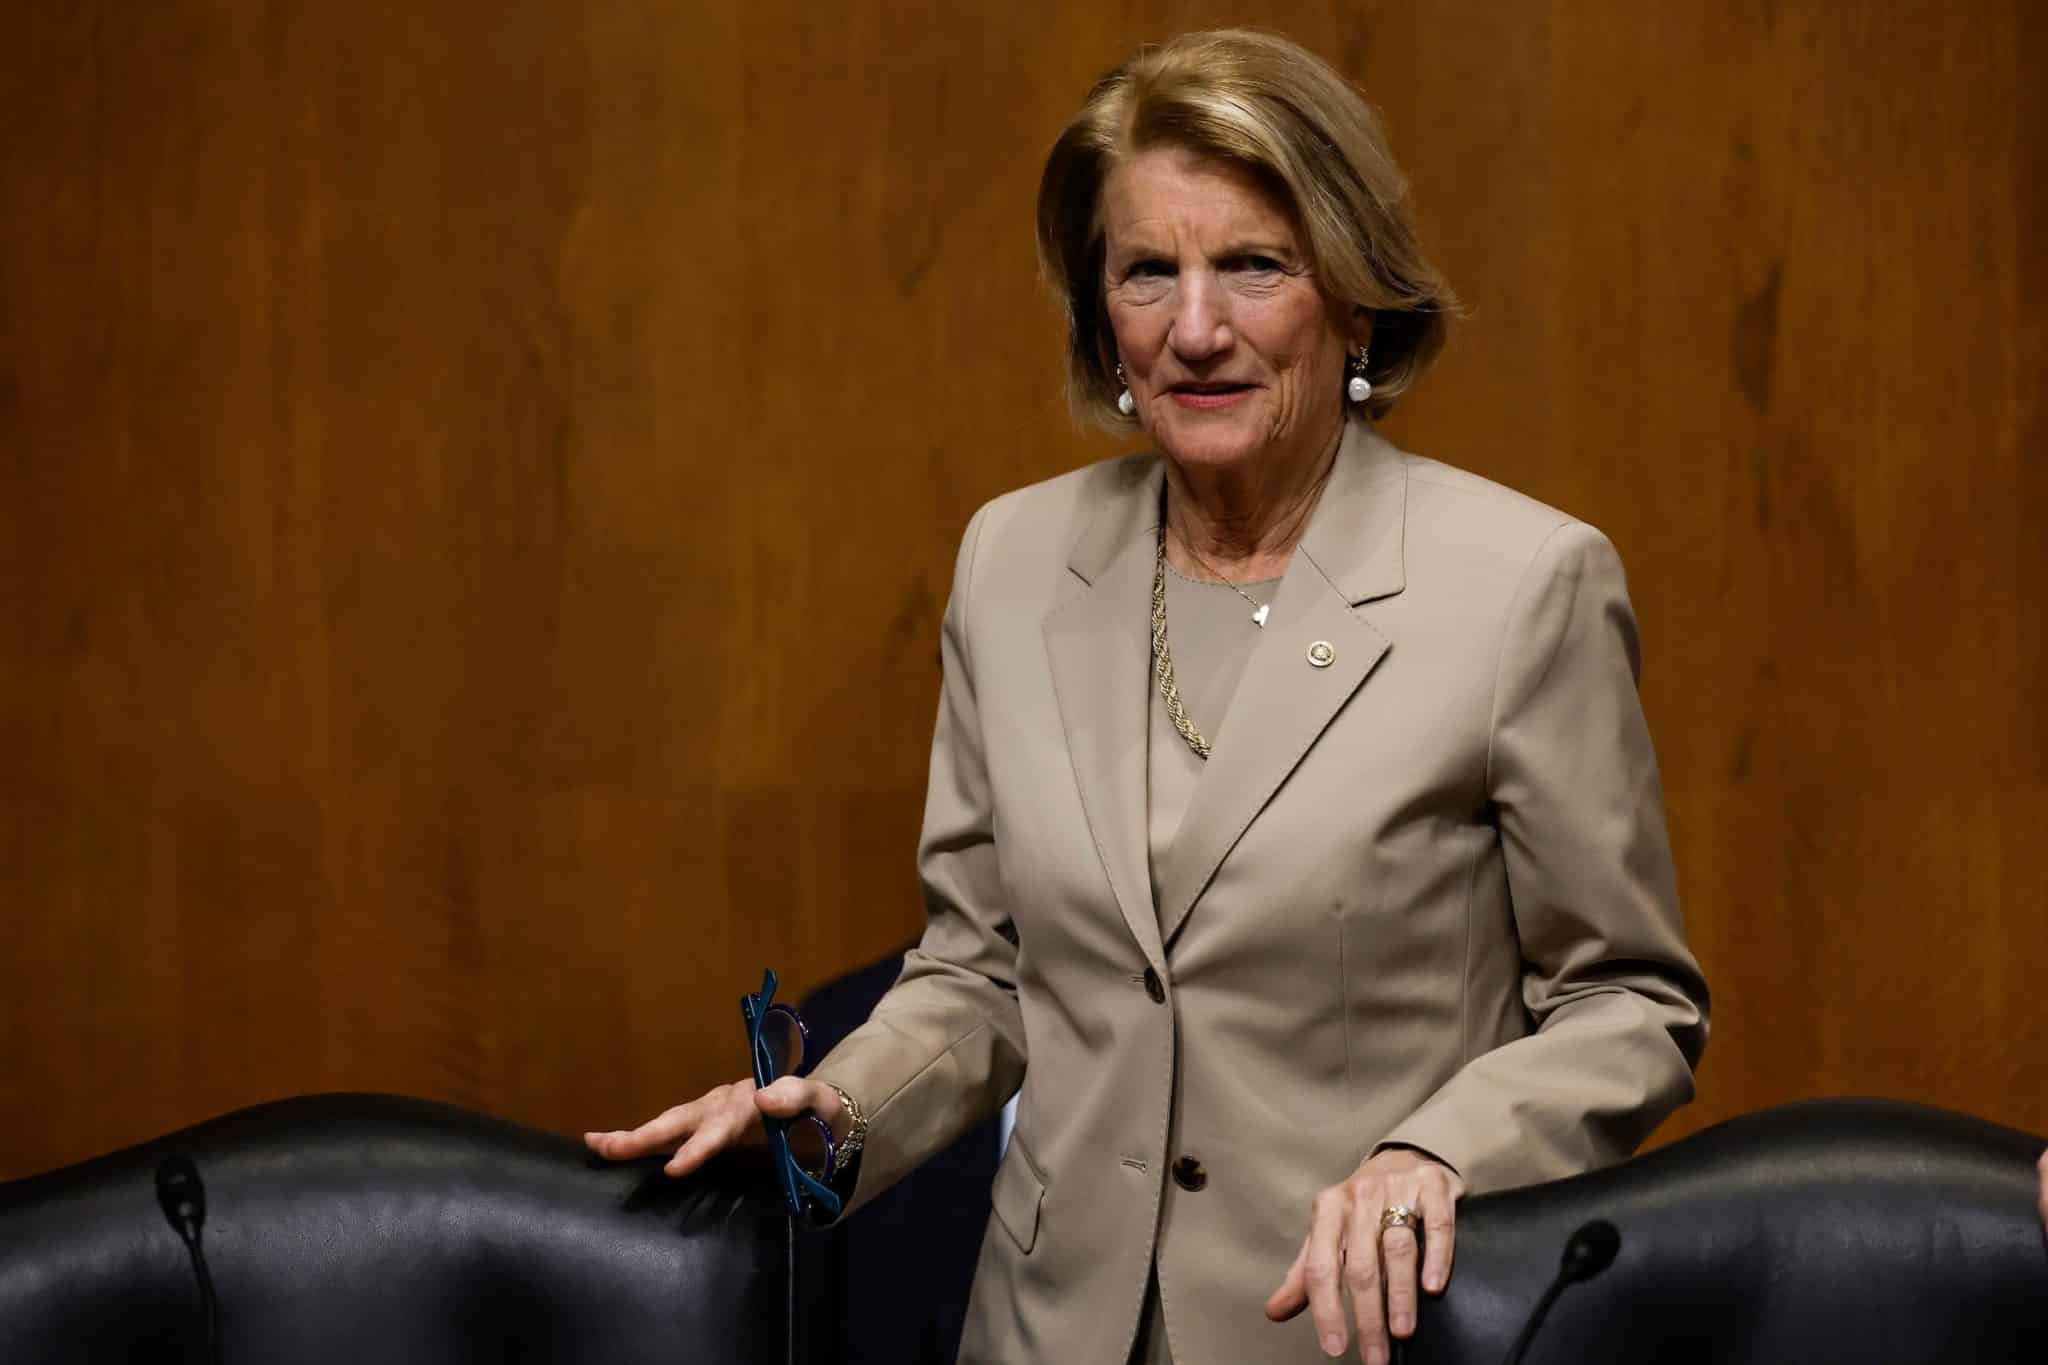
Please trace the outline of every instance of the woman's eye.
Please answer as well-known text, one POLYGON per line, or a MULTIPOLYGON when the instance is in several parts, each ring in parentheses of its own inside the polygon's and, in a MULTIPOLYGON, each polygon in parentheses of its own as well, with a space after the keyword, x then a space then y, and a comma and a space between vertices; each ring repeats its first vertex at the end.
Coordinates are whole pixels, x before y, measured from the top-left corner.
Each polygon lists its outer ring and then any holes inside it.
POLYGON ((1253 273, 1276 273, 1282 270, 1281 262, 1267 256, 1253 254, 1238 258, 1237 264, 1240 269, 1253 273))
POLYGON ((1127 271, 1127 278, 1163 278, 1171 275, 1172 269, 1166 262, 1154 259, 1135 261, 1127 271))

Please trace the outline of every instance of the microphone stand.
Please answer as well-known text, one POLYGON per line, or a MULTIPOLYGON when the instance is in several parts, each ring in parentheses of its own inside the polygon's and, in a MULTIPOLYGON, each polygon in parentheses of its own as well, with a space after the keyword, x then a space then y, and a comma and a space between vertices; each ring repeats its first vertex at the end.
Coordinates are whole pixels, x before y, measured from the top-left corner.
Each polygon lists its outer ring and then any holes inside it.
POLYGON ((189 1158, 172 1155, 159 1166, 156 1176, 157 1197, 165 1216, 187 1249, 199 1289, 204 1321, 206 1356, 211 1365, 220 1365, 220 1349, 217 1299, 202 1245, 202 1231, 205 1218, 205 1193, 196 1168, 189 1158))
POLYGON ((1620 1235, 1612 1223, 1598 1219, 1585 1223, 1570 1236, 1565 1247, 1559 1272, 1538 1301, 1505 1359, 1504 1365, 1522 1365, 1525 1354, 1558 1298, 1569 1285, 1593 1279, 1611 1264, 1620 1249, 1620 1235))

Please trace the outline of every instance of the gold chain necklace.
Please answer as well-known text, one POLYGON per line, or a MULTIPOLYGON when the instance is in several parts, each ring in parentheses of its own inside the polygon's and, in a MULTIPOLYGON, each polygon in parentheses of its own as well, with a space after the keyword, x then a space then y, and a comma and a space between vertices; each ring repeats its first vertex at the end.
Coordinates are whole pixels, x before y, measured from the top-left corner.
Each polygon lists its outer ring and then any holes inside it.
MULTIPOLYGON (((1202 736, 1188 715, 1177 686, 1168 639, 1165 584, 1168 523, 1163 491, 1151 599, 1151 645, 1155 677, 1168 717, 1178 733, 1198 757, 1206 761, 1212 752, 1210 742, 1202 736)), ((1253 621, 1262 630, 1270 613, 1270 603, 1262 605, 1235 583, 1220 575, 1194 548, 1192 538, 1184 535, 1184 543, 1194 561, 1254 608, 1253 621)), ((1303 507, 1313 508, 1329 475, 1330 469, 1327 465, 1303 507)))
POLYGON ((1151 645, 1155 677, 1169 719, 1178 733, 1198 757, 1206 761, 1210 757, 1211 745, 1199 732, 1188 715, 1177 689, 1167 632, 1165 574, 1166 568, 1166 526, 1163 516, 1159 529, 1151 598, 1151 645))

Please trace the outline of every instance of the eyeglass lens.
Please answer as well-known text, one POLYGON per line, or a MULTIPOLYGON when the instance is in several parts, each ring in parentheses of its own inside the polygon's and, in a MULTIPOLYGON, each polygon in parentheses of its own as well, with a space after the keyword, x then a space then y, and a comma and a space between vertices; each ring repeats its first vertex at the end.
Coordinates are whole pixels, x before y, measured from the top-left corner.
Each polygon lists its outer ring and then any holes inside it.
POLYGON ((831 1164, 832 1150, 830 1131, 823 1121, 814 1115, 806 1114, 791 1123, 786 1132, 791 1156, 799 1166, 814 1177, 822 1180, 826 1178, 831 1164))
POLYGON ((773 1079, 796 1073, 804 1063, 805 1041, 803 1031, 794 1014, 783 1006, 771 1006, 763 1017, 760 1032, 761 1045, 773 1079))

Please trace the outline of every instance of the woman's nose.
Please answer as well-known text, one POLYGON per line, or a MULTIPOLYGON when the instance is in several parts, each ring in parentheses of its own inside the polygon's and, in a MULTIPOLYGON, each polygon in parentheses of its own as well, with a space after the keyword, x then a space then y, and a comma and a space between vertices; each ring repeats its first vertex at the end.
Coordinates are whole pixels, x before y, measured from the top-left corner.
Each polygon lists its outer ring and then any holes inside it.
POLYGON ((1182 277, 1168 341, 1177 356, 1186 361, 1195 362, 1210 358, 1228 347, 1231 337, 1226 308, 1214 281, 1197 274, 1182 277))

